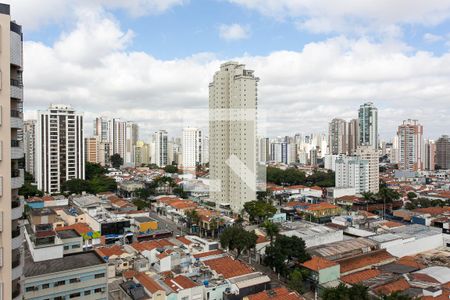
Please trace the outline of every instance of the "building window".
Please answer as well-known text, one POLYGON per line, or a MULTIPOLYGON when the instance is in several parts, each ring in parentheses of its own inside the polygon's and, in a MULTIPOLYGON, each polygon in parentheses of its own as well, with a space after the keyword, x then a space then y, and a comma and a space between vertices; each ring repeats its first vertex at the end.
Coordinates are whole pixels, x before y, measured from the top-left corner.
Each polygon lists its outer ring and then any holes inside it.
POLYGON ((42 287, 42 289, 48 289, 50 286, 48 283, 47 284, 43 284, 42 287))
POLYGON ((77 293, 70 294, 69 298, 76 298, 81 296, 81 292, 80 294, 79 292, 77 293))
POLYGON ((53 285, 56 287, 60 286, 65 285, 65 281, 63 279, 62 281, 58 281, 53 285))
POLYGON ((94 291, 94 293, 101 293, 102 292, 102 288, 96 288, 94 291))
POLYGON ((85 291, 84 292, 85 297, 86 296, 91 294, 91 291, 89 290, 85 291))
POLYGON ((69 246, 67 244, 65 247, 64 245, 64 250, 69 250, 69 246))
POLYGON ((62 296, 58 296, 53 299, 55 300, 64 300, 64 297, 62 296))
POLYGON ((26 287, 25 290, 27 292, 31 292, 37 290, 37 288, 33 286, 31 287, 26 287))
POLYGON ((80 248, 80 245, 78 244, 74 245, 72 245, 72 249, 80 248))
POLYGON ((80 279, 78 278, 72 278, 71 280, 70 278, 70 283, 75 283, 80 282, 80 279))
POLYGON ((95 278, 98 279, 96 278, 101 278, 105 277, 105 273, 98 273, 100 274, 95 274, 95 278))

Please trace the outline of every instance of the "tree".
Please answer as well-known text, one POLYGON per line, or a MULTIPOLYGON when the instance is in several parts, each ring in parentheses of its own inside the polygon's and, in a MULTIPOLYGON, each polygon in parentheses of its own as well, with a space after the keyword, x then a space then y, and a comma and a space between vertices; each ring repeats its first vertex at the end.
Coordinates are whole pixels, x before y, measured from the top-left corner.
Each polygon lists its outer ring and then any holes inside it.
POLYGON ((19 189, 19 195, 24 196, 25 199, 27 199, 30 197, 35 197, 33 196, 41 197, 45 194, 34 185, 30 182, 28 182, 26 181, 23 186, 19 189))
POLYGON ((134 194, 138 199, 147 200, 148 198, 151 194, 150 190, 145 188, 139 188, 134 191, 134 194))
POLYGON ((168 173, 177 173, 178 171, 178 167, 175 165, 166 165, 164 169, 165 172, 168 173))
POLYGON ((220 242, 223 248, 231 250, 236 251, 236 255, 235 258, 237 259, 241 254, 245 250, 249 250, 255 247, 257 239, 257 236, 254 231, 251 232, 247 231, 241 227, 237 226, 232 226, 227 228, 221 233, 220 238, 220 242))
POLYGON ((92 190, 91 186, 89 181, 81 179, 70 179, 72 180, 65 181, 62 186, 62 190, 65 191, 76 194, 80 194, 83 192, 91 192, 92 190))
POLYGON ((173 187, 172 193, 173 191, 173 194, 181 198, 186 199, 188 198, 188 193, 184 191, 183 187, 179 186, 178 186, 174 188, 173 187))
POLYGON ((304 291, 304 287, 303 283, 305 278, 309 275, 307 269, 303 268, 304 269, 295 268, 289 275, 288 281, 287 284, 289 288, 298 292, 299 293, 303 293, 304 291))
POLYGON ((102 175, 106 173, 106 169, 99 164, 95 163, 87 162, 85 164, 85 178, 86 180, 90 180, 97 176, 98 176, 102 175))
POLYGON ((413 192, 408 192, 407 195, 408 200, 410 200, 410 201, 416 198, 417 198, 417 194, 413 192))
POLYGON ((331 288, 325 288, 322 294, 322 299, 325 300, 369 300, 368 288, 364 286, 360 285, 353 285, 352 287, 348 287, 341 283, 337 287, 331 288))
POLYGON ((103 192, 112 192, 117 190, 117 184, 114 178, 111 178, 104 175, 98 175, 100 176, 95 176, 95 177, 88 181, 90 188, 88 191, 95 194, 103 192))
POLYGON ((249 216, 250 222, 255 222, 259 224, 260 223, 271 217, 276 213, 276 209, 274 206, 267 202, 263 201, 249 201, 244 204, 244 209, 247 213, 249 216))
POLYGON ((393 293, 392 294, 383 296, 382 300, 411 300, 414 299, 409 296, 404 294, 403 294, 399 291, 393 293))
POLYGON ((110 158, 110 160, 112 167, 116 168, 116 169, 123 165, 123 158, 119 155, 121 154, 115 153, 117 154, 113 154, 110 158))
POLYGON ((263 223, 263 227, 266 231, 266 232, 270 239, 270 245, 273 245, 273 241, 275 236, 277 236, 280 230, 278 224, 276 224, 268 220, 267 220, 263 223))
POLYGON ((193 225, 198 225, 198 224, 200 220, 200 216, 199 216, 197 211, 193 209, 194 210, 190 210, 185 213, 187 224, 188 229, 189 227, 190 233, 193 225))
POLYGON ((135 206, 136 206, 138 210, 143 210, 149 207, 149 203, 141 199, 136 199, 132 201, 135 206))

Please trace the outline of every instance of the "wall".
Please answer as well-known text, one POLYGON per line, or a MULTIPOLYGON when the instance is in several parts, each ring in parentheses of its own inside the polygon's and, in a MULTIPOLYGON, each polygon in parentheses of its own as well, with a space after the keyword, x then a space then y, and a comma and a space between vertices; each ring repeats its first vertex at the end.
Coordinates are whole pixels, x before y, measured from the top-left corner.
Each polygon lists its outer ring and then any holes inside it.
POLYGON ((419 239, 411 240, 402 244, 399 244, 386 247, 386 250, 391 254, 397 257, 401 257, 410 255, 414 255, 418 253, 436 249, 444 245, 444 241, 443 234, 442 233, 430 236, 419 239))
POLYGON ((320 270, 319 273, 319 284, 321 284, 335 280, 340 278, 340 265, 337 265, 332 267, 320 270))

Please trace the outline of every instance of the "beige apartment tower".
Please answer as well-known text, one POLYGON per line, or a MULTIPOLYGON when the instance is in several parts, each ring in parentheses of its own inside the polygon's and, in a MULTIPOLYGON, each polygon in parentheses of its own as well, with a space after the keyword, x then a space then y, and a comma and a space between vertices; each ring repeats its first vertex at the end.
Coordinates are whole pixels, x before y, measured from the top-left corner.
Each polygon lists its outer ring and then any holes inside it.
POLYGON ((356 150, 356 155, 362 159, 368 161, 368 191, 376 194, 379 190, 379 152, 370 145, 365 145, 363 146, 359 146, 356 150))
POLYGON ((215 202, 217 207, 229 208, 235 212, 239 212, 245 203, 256 199, 256 150, 257 142, 256 138, 257 128, 256 120, 257 98, 257 84, 259 79, 254 76, 254 71, 245 69, 245 66, 236 62, 228 62, 220 65, 220 70, 215 73, 213 80, 209 86, 209 151, 210 173, 210 200, 215 202))
POLYGON ((24 264, 24 258, 21 248, 24 237, 20 222, 23 211, 23 200, 18 196, 18 191, 24 182, 24 167, 21 161, 24 156, 22 136, 23 124, 23 96, 22 73, 23 64, 22 45, 22 27, 11 21, 10 12, 10 5, 0 4, 0 74, 1 78, 0 93, 0 212, 0 299, 22 299, 23 292, 20 283, 22 276, 24 264))

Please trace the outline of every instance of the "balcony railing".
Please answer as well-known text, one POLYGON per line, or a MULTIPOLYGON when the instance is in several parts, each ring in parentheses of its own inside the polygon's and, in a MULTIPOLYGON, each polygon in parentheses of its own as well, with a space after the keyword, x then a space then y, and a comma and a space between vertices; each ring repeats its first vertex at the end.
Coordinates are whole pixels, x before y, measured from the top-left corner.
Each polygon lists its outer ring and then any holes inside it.
POLYGON ((11 147, 20 147, 20 141, 18 140, 11 140, 11 147))
POLYGON ((12 234, 12 238, 18 237, 19 236, 21 232, 20 228, 18 228, 16 229, 11 231, 12 234))
POLYGON ((14 178, 20 177, 20 170, 18 169, 14 169, 12 170, 11 171, 11 177, 14 178))
POLYGON ((20 87, 24 86, 22 84, 22 81, 21 80, 13 79, 12 79, 11 78, 10 83, 12 86, 20 87))
POLYGON ((22 116, 22 112, 17 110, 11 110, 11 117, 21 118, 22 116))

